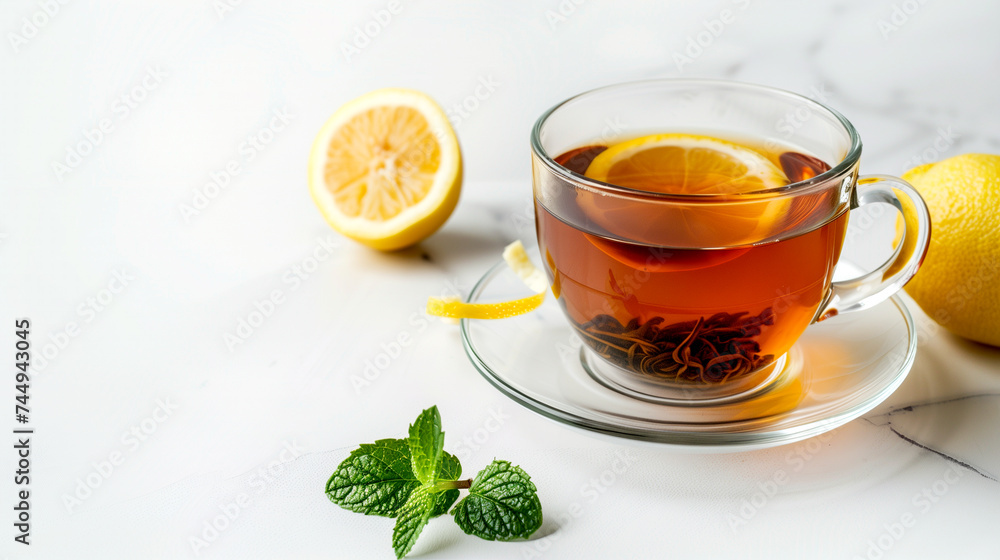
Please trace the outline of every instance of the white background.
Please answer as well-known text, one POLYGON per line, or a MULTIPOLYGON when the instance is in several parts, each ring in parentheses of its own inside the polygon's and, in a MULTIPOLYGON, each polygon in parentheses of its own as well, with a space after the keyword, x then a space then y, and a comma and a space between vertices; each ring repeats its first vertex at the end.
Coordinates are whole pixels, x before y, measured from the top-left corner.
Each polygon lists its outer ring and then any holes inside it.
MULTIPOLYGON (((758 558, 989 558, 997 555, 1000 512, 999 400, 979 398, 920 408, 900 430, 991 475, 994 480, 953 464, 905 441, 877 422, 857 420, 824 438, 773 450, 723 455, 687 455, 574 433, 511 403, 480 378, 464 356, 456 327, 422 317, 426 296, 466 291, 513 238, 531 239, 528 128, 544 109, 575 93, 608 83, 652 77, 724 77, 822 95, 855 123, 866 145, 862 171, 899 174, 918 163, 973 151, 1000 152, 997 3, 883 0, 660 2, 402 0, 390 19, 385 1, 334 2, 198 1, 126 2, 19 0, 0 3, 0 345, 13 349, 13 318, 30 317, 36 355, 32 389, 32 546, 13 543, 14 450, 0 441, 1 554, 11 558, 391 558, 391 520, 354 515, 329 503, 321 491, 327 477, 356 443, 400 435, 421 409, 438 404, 448 436, 445 448, 460 455, 468 475, 498 456, 523 465, 539 486, 546 519, 538 541, 494 544, 464 536, 446 517, 431 522, 412 554, 427 558, 753 557, 758 558), (467 172, 462 200, 448 225, 417 248, 381 255, 339 237, 326 226, 307 194, 304 165, 314 134, 338 105, 385 85, 421 89, 455 114, 467 172), (228 347, 225 338, 277 289, 281 302, 244 343, 228 347), (181 212, 232 160, 241 168, 194 217, 181 212), (289 275, 327 244, 329 256, 296 285, 289 275), (366 385, 351 384, 383 353, 398 354, 366 385), (213 537, 204 527, 239 499, 239 514, 213 537), (750 512, 780 470, 790 479, 750 512), (249 158, 248 135, 271 140, 249 158), (415 341, 395 353, 390 343, 404 332, 415 341), (916 523, 900 533, 892 528, 908 513, 916 523), (944 488, 925 509, 920 493, 944 488), (116 452, 122 460, 109 474, 102 466, 116 452), (271 135, 274 111, 290 115, 271 135), (93 131, 106 119, 111 127, 98 142, 93 131)), ((1000 391, 1000 353, 939 332, 922 340, 917 362, 905 385, 869 417, 908 404, 1000 391)), ((888 250, 885 223, 863 250, 874 261, 888 250)), ((14 426, 11 407, 0 405, 0 426, 14 426)), ((5 376, 1 402, 13 403, 13 381, 5 376)), ((12 351, 0 353, 1 371, 11 371, 12 351)))

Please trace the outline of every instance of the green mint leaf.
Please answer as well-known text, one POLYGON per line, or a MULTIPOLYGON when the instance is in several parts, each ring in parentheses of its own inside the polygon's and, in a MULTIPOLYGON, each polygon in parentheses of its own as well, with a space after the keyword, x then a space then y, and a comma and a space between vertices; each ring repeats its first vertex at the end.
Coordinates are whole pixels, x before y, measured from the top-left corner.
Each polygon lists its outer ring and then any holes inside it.
POLYGON ((458 458, 447 452, 443 452, 439 464, 437 471, 437 480, 458 480, 462 473, 462 467, 458 458))
POLYGON ((431 493, 429 486, 421 486, 413 490, 405 504, 399 509, 396 523, 393 530, 393 547, 397 558, 401 558, 409 553, 424 527, 431 517, 435 502, 435 495, 431 493))
POLYGON ((346 509, 364 514, 394 517, 420 483, 413 474, 408 440, 399 439, 383 439, 370 444, 362 444, 343 461, 327 482, 326 492, 330 500, 346 509))
MULTIPOLYGON (((327 482, 326 493, 331 501, 349 510, 370 515, 395 517, 399 509, 407 500, 413 490, 422 484, 413 473, 408 439, 383 439, 370 444, 363 444, 341 463, 327 482)), ((457 457, 446 452, 442 452, 438 470, 439 480, 457 480, 463 470, 457 457)), ((453 489, 437 493, 433 518, 446 512, 459 497, 459 491, 453 489)))
POLYGON ((431 517, 437 517, 448 512, 449 508, 453 505, 458 498, 460 494, 459 490, 455 489, 449 489, 435 494, 436 501, 432 512, 431 517))
POLYGON ((411 457, 412 472, 422 484, 433 485, 437 478, 439 465, 443 451, 444 435, 441 429, 441 418, 436 405, 423 411, 409 428, 409 445, 411 457))
POLYGON ((542 511, 535 487, 527 473, 506 461, 496 460, 479 473, 472 482, 469 495, 459 502, 452 511, 457 523, 464 532, 488 540, 511 540, 515 538, 527 538, 542 525, 542 511))
MULTIPOLYGON (((461 476, 462 468, 458 459, 454 456, 444 451, 438 468, 437 480, 456 480, 461 476)), ((437 493, 435 507, 432 513, 433 518, 446 513, 459 496, 459 489, 450 489, 437 493)))

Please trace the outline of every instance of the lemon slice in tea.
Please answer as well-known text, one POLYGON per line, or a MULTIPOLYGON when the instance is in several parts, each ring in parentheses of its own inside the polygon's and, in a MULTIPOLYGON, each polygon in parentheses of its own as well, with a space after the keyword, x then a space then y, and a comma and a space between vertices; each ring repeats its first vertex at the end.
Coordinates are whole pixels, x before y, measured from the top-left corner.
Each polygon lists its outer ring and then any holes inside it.
POLYGON ((588 177, 616 185, 645 191, 692 195, 699 194, 730 194, 750 192, 784 186, 788 182, 783 172, 765 156, 744 146, 712 137, 673 133, 645 136, 613 145, 596 157, 585 172, 588 177))
POLYGON ((671 203, 654 198, 641 202, 631 199, 580 191, 576 200, 587 216, 612 236, 651 245, 695 248, 732 247, 761 241, 779 229, 778 224, 790 207, 791 200, 780 196, 741 198, 742 194, 783 187, 790 183, 783 171, 765 155, 746 146, 707 136, 671 133, 645 136, 612 145, 594 158, 585 173, 588 177, 617 186, 648 193, 689 196, 691 201, 675 200, 671 203), (713 195, 722 200, 698 201, 697 196, 713 195))

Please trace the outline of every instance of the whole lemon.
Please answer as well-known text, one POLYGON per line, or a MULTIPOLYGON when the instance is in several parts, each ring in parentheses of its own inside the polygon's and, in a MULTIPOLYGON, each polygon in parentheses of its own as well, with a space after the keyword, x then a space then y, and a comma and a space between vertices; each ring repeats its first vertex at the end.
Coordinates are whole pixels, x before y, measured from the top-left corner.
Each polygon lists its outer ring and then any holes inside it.
POLYGON ((930 317, 953 333, 981 343, 1000 346, 1000 155, 964 154, 935 163, 918 166, 902 176, 920 192, 929 207, 933 229, 929 249, 922 267, 905 289, 930 317))

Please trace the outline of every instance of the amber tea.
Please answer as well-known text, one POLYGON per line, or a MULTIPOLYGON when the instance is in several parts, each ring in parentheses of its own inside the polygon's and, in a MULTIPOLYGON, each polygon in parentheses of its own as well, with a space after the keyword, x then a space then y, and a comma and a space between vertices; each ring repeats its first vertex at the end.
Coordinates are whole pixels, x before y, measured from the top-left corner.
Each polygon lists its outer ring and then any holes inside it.
POLYGON ((781 197, 781 187, 807 180, 830 169, 825 162, 793 146, 670 132, 606 144, 594 143, 561 153, 554 161, 575 173, 627 190, 634 199, 616 198, 581 189, 546 198, 548 207, 535 197, 537 236, 554 293, 586 346, 609 362, 648 379, 700 384, 732 382, 757 372, 786 352, 814 319, 827 294, 841 247, 847 221, 847 209, 835 216, 821 215, 831 204, 821 197, 781 197), (709 194, 714 202, 705 206, 658 204, 665 196, 693 200, 709 194))

